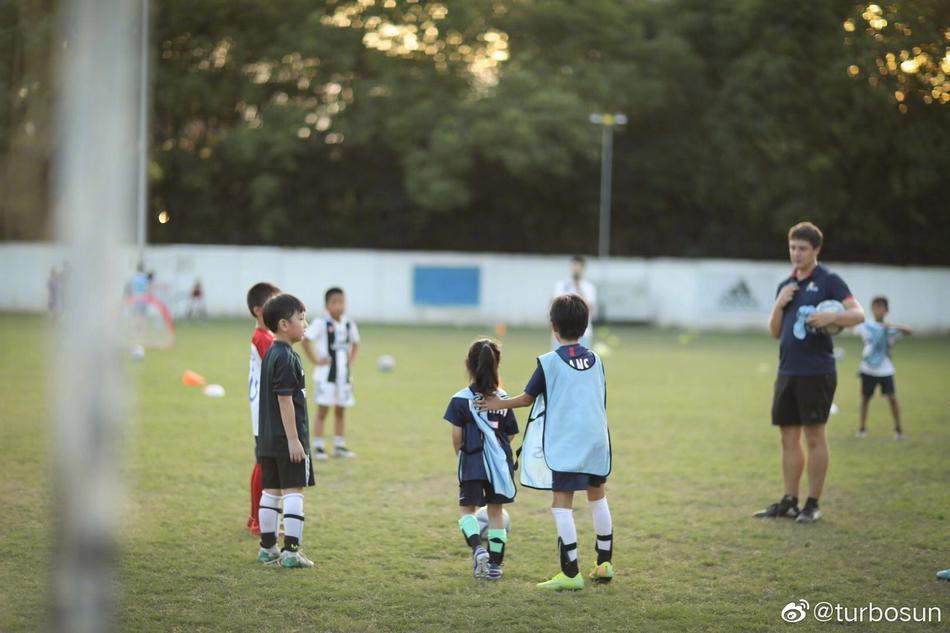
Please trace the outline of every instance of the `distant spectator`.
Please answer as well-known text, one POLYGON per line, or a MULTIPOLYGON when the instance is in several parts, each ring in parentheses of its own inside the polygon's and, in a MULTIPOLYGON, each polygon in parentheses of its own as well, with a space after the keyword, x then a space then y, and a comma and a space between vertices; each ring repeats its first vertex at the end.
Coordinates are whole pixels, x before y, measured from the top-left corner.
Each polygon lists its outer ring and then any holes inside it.
MULTIPOLYGON (((556 284, 553 295, 552 300, 564 294, 576 294, 583 298, 588 305, 590 312, 590 321, 587 328, 580 340, 580 344, 587 348, 592 349, 593 338, 592 323, 597 317, 597 291, 595 286, 586 279, 586 261, 583 256, 575 255, 571 260, 571 277, 556 284)), ((556 350, 559 346, 556 340, 552 338, 552 346, 556 350)))
POLYGON ((196 279, 195 283, 191 291, 189 300, 188 315, 189 319, 195 318, 203 320, 207 320, 207 310, 204 298, 204 293, 202 283, 200 279, 196 279))

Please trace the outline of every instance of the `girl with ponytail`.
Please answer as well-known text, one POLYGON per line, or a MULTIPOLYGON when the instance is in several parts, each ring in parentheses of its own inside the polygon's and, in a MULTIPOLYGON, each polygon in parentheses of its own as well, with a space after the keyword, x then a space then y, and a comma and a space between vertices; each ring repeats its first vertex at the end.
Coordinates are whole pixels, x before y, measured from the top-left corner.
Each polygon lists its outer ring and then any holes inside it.
POLYGON ((459 503, 461 514, 459 527, 466 542, 473 552, 473 576, 478 579, 497 580, 501 578, 503 558, 508 537, 503 506, 514 501, 514 464, 510 441, 519 431, 514 413, 509 409, 478 412, 475 406, 477 401, 496 396, 503 399, 507 396, 500 387, 499 368, 501 352, 499 343, 491 338, 479 338, 471 344, 465 359, 470 385, 453 396, 443 418, 452 424, 452 443, 458 458, 459 503), (485 535, 476 517, 478 506, 487 506, 489 524, 487 532, 488 550, 483 546, 482 539, 485 535))

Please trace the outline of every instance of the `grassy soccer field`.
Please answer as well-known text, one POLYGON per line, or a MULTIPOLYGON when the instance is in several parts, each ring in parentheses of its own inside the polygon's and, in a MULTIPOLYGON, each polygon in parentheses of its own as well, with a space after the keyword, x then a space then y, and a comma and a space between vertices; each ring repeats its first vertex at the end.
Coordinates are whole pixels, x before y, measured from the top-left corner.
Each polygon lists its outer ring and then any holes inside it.
MULTIPOLYGON (((556 537, 547 494, 522 488, 511 510, 513 524, 503 581, 498 584, 476 583, 470 576, 469 554, 457 530, 455 465, 448 424, 440 419, 450 396, 466 383, 461 360, 477 329, 362 326, 363 343, 354 378, 358 404, 351 412, 348 441, 358 460, 316 462, 317 486, 307 491, 304 548, 317 568, 289 571, 255 565, 256 542, 244 529, 253 456, 246 392, 250 321, 181 325, 175 349, 150 352, 144 362, 129 367, 138 392, 126 438, 128 495, 119 517, 123 546, 118 579, 120 628, 130 631, 533 631, 770 631, 785 626, 779 615, 785 604, 802 599, 859 606, 942 606, 944 625, 950 616, 950 585, 934 580, 935 571, 950 566, 950 338, 910 338, 896 348, 897 383, 909 439, 895 443, 885 401, 872 401, 869 439, 856 439, 859 341, 845 334, 836 341, 847 351, 839 366, 838 413, 828 425, 833 458, 822 505, 824 520, 813 526, 749 518, 752 512, 781 496, 777 432, 768 425, 771 391, 778 345, 763 334, 682 336, 675 332, 611 327, 619 342, 606 362, 614 465, 607 492, 614 517, 617 579, 572 595, 541 594, 533 585, 557 572, 556 537), (224 399, 211 399, 179 382, 187 367, 228 389, 224 399), (382 353, 396 356, 395 372, 379 374, 374 361, 382 353)), ((4 485, 0 489, 0 632, 43 629, 51 565, 48 527, 57 515, 50 501, 46 402, 55 387, 44 379, 45 326, 40 317, 5 316, 0 318, 4 354, 0 364, 4 485)), ((549 341, 543 330, 513 330, 503 338, 502 378, 511 392, 519 392, 549 341)), ((582 570, 593 563, 593 533, 585 499, 576 502, 582 570)), ((878 630, 918 630, 919 625, 881 625, 878 630)), ((826 630, 809 619, 805 630, 826 630)))

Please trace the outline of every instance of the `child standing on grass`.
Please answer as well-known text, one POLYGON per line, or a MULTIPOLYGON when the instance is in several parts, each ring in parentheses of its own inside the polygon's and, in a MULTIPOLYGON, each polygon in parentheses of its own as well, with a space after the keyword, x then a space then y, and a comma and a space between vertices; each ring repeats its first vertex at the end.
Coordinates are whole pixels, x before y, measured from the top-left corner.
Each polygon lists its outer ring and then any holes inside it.
POLYGON ((313 567, 313 563, 300 550, 304 520, 304 502, 303 487, 314 486, 314 476, 309 453, 309 435, 304 372, 300 357, 292 350, 292 345, 302 340, 307 326, 304 304, 291 294, 279 294, 268 300, 263 309, 263 320, 276 339, 263 359, 261 371, 259 449, 261 460, 263 491, 260 502, 259 517, 261 536, 258 562, 277 563, 286 568, 313 567), (282 550, 278 551, 276 544, 281 504, 283 508, 285 538, 282 550))
POLYGON ((901 336, 910 335, 912 330, 907 326, 885 323, 884 319, 889 311, 888 299, 884 296, 876 296, 871 303, 871 310, 874 320, 868 320, 854 329, 860 334, 865 343, 859 373, 862 382, 859 427, 857 436, 862 438, 867 436, 866 423, 869 402, 879 384, 882 394, 888 398, 895 426, 895 440, 904 439, 899 406, 897 401, 894 378, 895 370, 891 357, 891 348, 901 336))
POLYGON ((253 535, 260 535, 260 528, 258 518, 259 504, 263 490, 261 479, 261 463, 258 445, 259 423, 259 398, 262 360, 274 341, 274 335, 266 326, 263 319, 263 306, 271 297, 280 293, 280 289, 269 283, 261 282, 252 286, 247 293, 247 303, 249 311, 256 321, 256 327, 252 335, 250 351, 249 386, 249 398, 252 428, 255 444, 255 465, 252 471, 250 481, 250 514, 247 521, 247 526, 253 535))
POLYGON ((506 395, 499 387, 498 369, 501 357, 499 343, 489 338, 483 338, 472 342, 466 357, 465 364, 471 383, 452 397, 443 418, 452 424, 452 443, 458 459, 459 503, 461 513, 459 527, 473 554, 473 573, 475 578, 497 580, 501 578, 503 561, 507 540, 507 531, 504 526, 503 505, 512 503, 516 493, 513 474, 514 466, 510 441, 518 432, 518 425, 513 412, 502 404, 489 410, 477 410, 474 404, 490 394, 506 395), (475 514, 478 507, 486 504, 489 519, 488 552, 481 543, 480 528, 475 514))
POLYGON ((607 582, 613 578, 612 558, 613 528, 605 488, 606 480, 611 470, 611 452, 606 412, 606 387, 603 363, 599 356, 578 343, 589 324, 590 310, 585 300, 575 293, 555 297, 550 309, 552 331, 559 344, 558 349, 538 357, 538 366, 521 395, 507 400, 497 394, 475 404, 478 409, 494 410, 504 406, 515 408, 529 406, 542 394, 544 399, 543 460, 551 471, 552 511, 557 527, 561 571, 549 580, 538 584, 539 588, 558 591, 583 589, 584 581, 579 572, 576 529, 573 517, 573 499, 575 491, 586 490, 596 536, 597 564, 588 576, 594 581, 607 582))
POLYGON ((347 448, 345 442, 345 411, 355 404, 352 387, 351 368, 355 361, 360 340, 357 325, 345 315, 346 302, 343 290, 333 286, 325 292, 325 313, 307 329, 303 343, 304 352, 315 367, 313 375, 317 411, 314 420, 314 455, 317 460, 326 460, 328 456, 324 442, 324 424, 330 407, 334 407, 334 456, 340 458, 353 458, 357 455, 347 448))

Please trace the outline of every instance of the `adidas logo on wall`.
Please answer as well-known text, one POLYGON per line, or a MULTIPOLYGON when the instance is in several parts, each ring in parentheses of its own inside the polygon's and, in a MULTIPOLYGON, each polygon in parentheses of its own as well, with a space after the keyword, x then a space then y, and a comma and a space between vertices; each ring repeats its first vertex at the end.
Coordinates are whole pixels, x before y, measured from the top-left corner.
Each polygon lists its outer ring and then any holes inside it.
POLYGON ((717 303, 719 307, 726 309, 757 309, 761 306, 752 293, 748 285, 744 279, 739 279, 736 283, 725 291, 720 297, 717 303))

